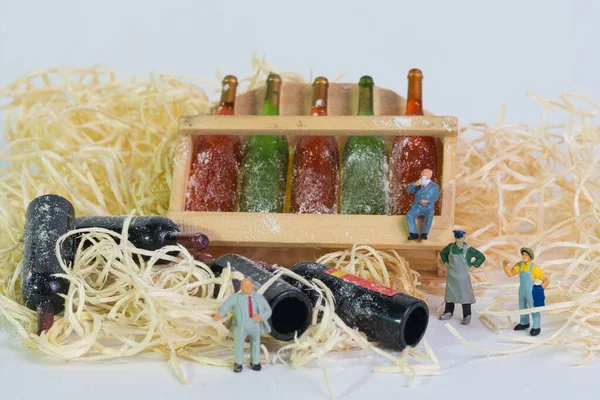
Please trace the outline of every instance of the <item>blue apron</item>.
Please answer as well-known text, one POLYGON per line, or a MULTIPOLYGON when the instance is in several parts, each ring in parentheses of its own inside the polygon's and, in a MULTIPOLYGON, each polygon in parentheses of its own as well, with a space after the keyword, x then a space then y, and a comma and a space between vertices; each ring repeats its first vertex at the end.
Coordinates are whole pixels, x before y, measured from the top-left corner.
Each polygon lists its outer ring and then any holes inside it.
MULTIPOLYGON (((519 309, 524 310, 522 309, 532 308, 536 306, 534 302, 534 286, 539 286, 542 290, 542 297, 543 295, 543 288, 539 285, 533 285, 533 276, 532 272, 535 264, 531 262, 528 269, 524 271, 523 264, 521 261, 519 269, 520 286, 519 287, 519 309)), ((533 321, 533 328, 535 329, 540 328, 541 317, 539 312, 532 313, 533 321)), ((520 324, 525 325, 529 324, 529 314, 522 314, 520 318, 520 324)), ((538 289, 535 290, 539 293, 538 289)))

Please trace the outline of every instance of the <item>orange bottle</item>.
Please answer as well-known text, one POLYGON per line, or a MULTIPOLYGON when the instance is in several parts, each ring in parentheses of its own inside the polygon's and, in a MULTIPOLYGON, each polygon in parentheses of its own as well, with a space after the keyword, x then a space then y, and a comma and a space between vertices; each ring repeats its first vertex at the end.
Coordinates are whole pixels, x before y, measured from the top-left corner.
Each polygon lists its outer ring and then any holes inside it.
MULTIPOLYGON (((290 212, 295 213, 324 214, 332 214, 337 212, 338 176, 339 155, 337 142, 334 136, 306 136, 300 138, 297 143, 294 154, 291 201, 290 212)), ((313 91, 311 115, 316 116, 327 116, 327 102, 328 80, 323 77, 317 77, 313 84, 313 91)))
MULTIPOLYGON (((186 202, 186 211, 217 211, 230 212, 235 211, 237 197, 239 174, 242 156, 242 149, 240 137, 231 135, 210 135, 198 137, 197 150, 187 185, 186 202)), ((234 115, 236 93, 238 82, 235 76, 229 75, 223 79, 221 99, 216 115, 229 116, 234 115)))
MULTIPOLYGON (((437 146, 435 138, 430 136, 397 136, 393 142, 390 159, 390 212, 394 215, 405 215, 411 207, 414 196, 405 192, 409 184, 418 180, 423 169, 429 169, 433 171, 432 181, 439 184, 437 146)), ((422 103, 422 85, 423 75, 419 69, 411 69, 408 74, 408 91, 405 115, 424 115, 422 103)), ((439 202, 435 208, 438 214, 439 202)))

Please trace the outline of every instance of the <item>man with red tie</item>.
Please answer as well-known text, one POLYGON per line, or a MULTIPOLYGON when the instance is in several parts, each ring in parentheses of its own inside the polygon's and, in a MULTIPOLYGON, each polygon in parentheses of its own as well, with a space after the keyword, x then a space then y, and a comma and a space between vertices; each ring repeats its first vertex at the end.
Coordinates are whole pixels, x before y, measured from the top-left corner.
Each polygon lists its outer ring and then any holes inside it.
POLYGON ((231 328, 234 334, 234 372, 238 372, 242 371, 242 367, 244 355, 244 344, 247 337, 250 337, 251 353, 251 360, 250 365, 253 370, 257 371, 261 370, 260 359, 260 335, 272 331, 268 322, 272 311, 264 296, 255 292, 254 287, 254 282, 245 277, 241 282, 240 291, 232 295, 223 302, 219 309, 219 313, 213 317, 213 321, 218 321, 226 314, 233 309, 234 316, 231 328))

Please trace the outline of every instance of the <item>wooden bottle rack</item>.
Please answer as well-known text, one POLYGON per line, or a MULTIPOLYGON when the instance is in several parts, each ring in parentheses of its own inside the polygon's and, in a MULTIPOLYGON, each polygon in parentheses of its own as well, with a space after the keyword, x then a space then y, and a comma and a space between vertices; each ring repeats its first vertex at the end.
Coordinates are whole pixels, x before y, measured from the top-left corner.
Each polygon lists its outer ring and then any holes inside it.
POLYGON ((236 116, 201 115, 180 117, 179 134, 175 158, 172 191, 168 216, 180 225, 184 232, 202 232, 210 238, 210 254, 217 256, 233 252, 252 258, 289 267, 297 262, 308 261, 328 252, 350 248, 356 243, 369 245, 377 249, 393 249, 409 261, 411 268, 422 271, 436 271, 439 263, 439 253, 453 238, 458 119, 454 117, 435 116, 428 112, 423 116, 403 116, 405 99, 388 89, 376 88, 374 102, 375 116, 357 116, 358 84, 330 83, 328 94, 328 116, 322 117, 309 116, 312 85, 283 82, 280 104, 280 116, 258 116, 264 97, 265 87, 236 96, 236 116), (354 135, 376 135, 385 137, 388 153, 394 136, 434 136, 439 144, 441 165, 437 172, 441 188, 440 215, 435 215, 428 241, 407 241, 408 234, 405 216, 370 215, 212 212, 195 212, 185 211, 186 186, 196 152, 195 140, 199 135, 240 135, 243 141, 247 136, 273 134, 287 135, 292 150, 298 136, 332 135, 337 137, 341 155, 345 138, 354 135))

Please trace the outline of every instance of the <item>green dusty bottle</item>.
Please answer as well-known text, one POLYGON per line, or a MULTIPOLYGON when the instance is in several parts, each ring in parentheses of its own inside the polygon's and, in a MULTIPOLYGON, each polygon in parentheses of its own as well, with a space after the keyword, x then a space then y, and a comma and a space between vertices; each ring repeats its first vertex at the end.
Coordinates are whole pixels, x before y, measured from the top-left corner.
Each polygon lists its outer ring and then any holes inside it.
MULTIPOLYGON (((385 145, 383 137, 375 136, 352 136, 347 139, 342 156, 341 187, 341 214, 387 215, 387 206, 386 177, 387 161, 385 145)), ((359 82, 359 95, 358 116, 370 116, 374 115, 373 99, 374 83, 372 78, 364 75, 359 82)))
MULTIPOLYGON (((241 174, 241 181, 239 205, 239 212, 276 213, 282 213, 284 209, 286 190, 289 155, 289 147, 287 137, 282 135, 261 135, 251 137, 245 146, 241 174)), ((278 74, 269 74, 266 85, 266 93, 261 115, 266 116, 279 116, 279 103, 282 79, 278 74)))

